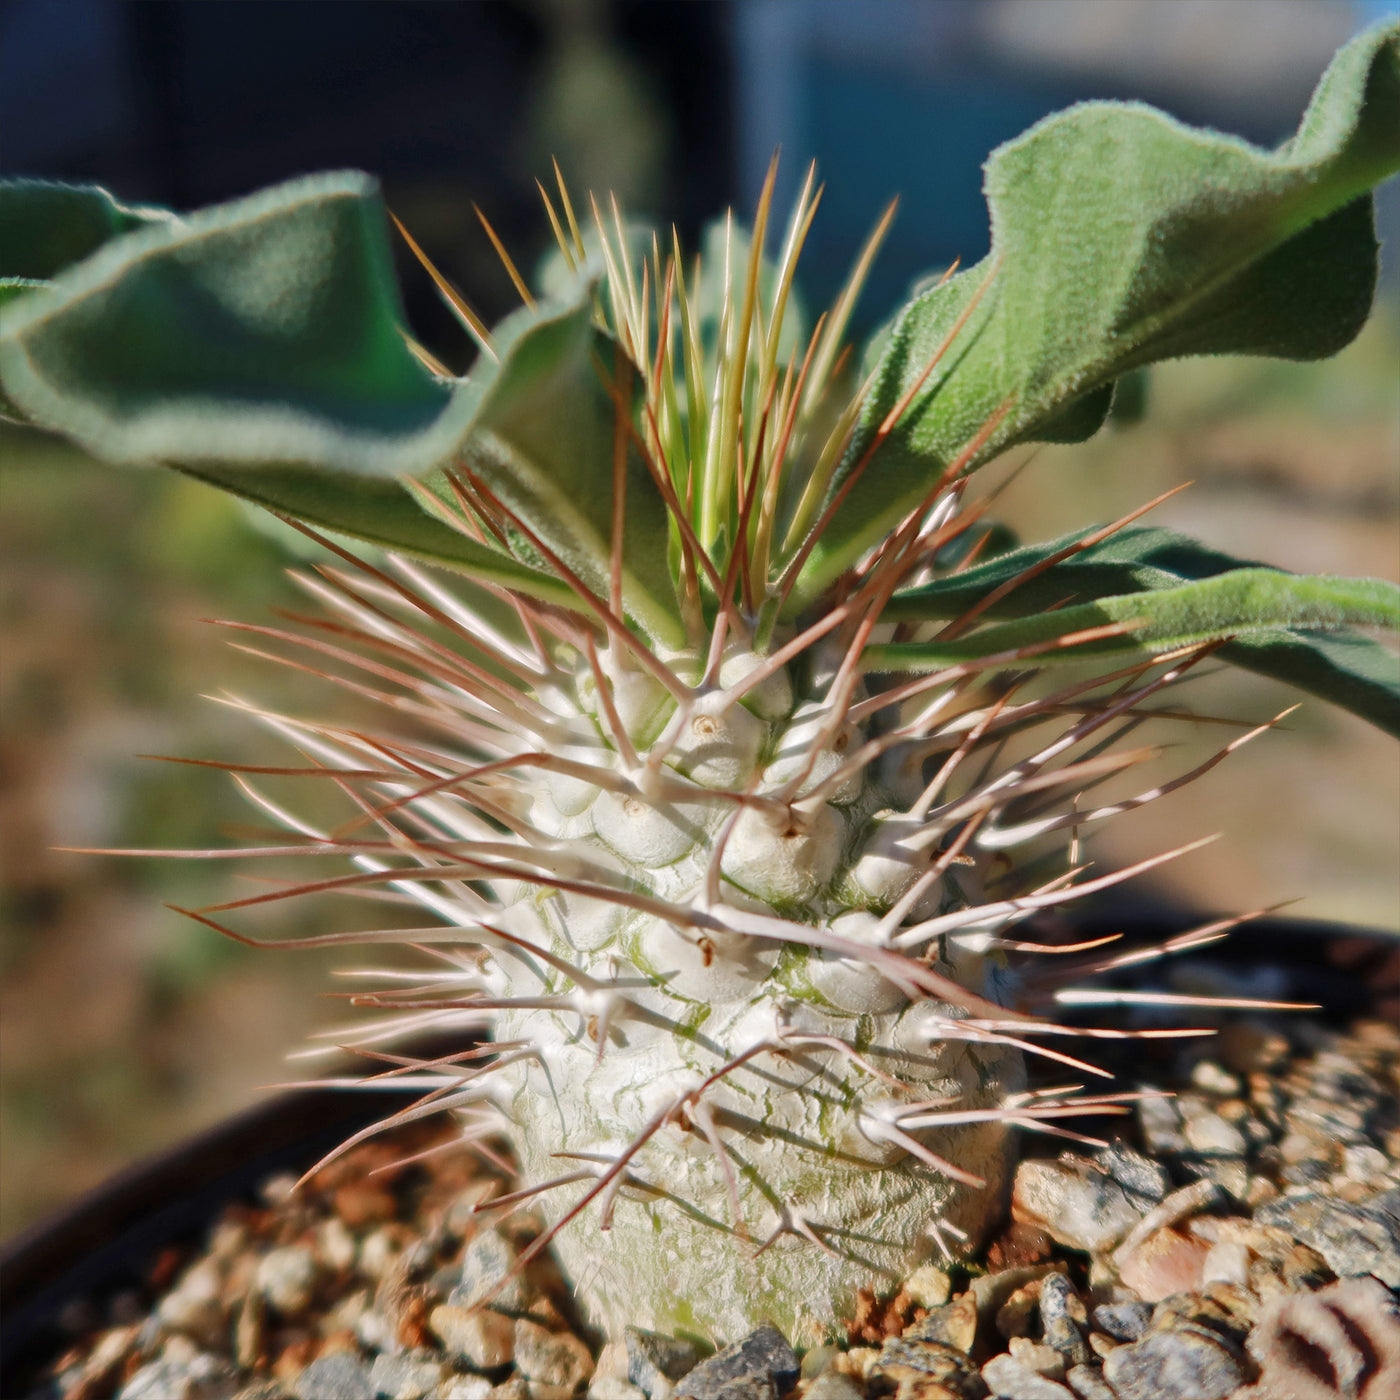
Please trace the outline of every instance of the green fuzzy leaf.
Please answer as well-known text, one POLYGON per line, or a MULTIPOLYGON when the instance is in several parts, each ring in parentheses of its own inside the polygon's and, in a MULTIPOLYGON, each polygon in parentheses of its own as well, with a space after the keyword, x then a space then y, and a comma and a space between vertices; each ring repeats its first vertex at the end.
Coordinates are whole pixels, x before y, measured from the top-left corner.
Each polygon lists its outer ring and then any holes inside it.
MULTIPOLYGON (((1231 571, 1268 569, 1258 561, 1244 560, 1167 529, 1155 527, 1127 527, 1070 555, 1016 586, 985 611, 986 618, 1019 618, 1081 600, 1148 590, 1171 589, 1184 582, 1207 579, 1231 571)), ((884 613, 886 620, 954 620, 993 591, 1094 534, 1101 526, 1072 532, 1047 543, 1017 547, 959 573, 893 595, 884 613)), ((1285 578, 1294 577, 1283 571, 1275 571, 1285 578)))
POLYGON ((459 439, 465 415, 450 392, 414 360, 400 334, 401 315, 381 212, 368 176, 335 174, 303 180, 113 240, 44 289, 25 296, 8 309, 0 342, 0 374, 9 394, 37 424, 62 431, 99 457, 120 462, 166 462, 214 469, 295 464, 387 477, 437 463, 459 439))
POLYGON ((145 227, 169 225, 177 221, 171 212, 151 206, 121 204, 106 190, 96 186, 77 186, 32 179, 0 180, 0 280, 42 281, 52 279, 68 267, 84 259, 115 237, 145 227))
MULTIPOLYGON (((1164 528, 1127 528, 1051 566, 1012 589, 984 611, 987 619, 1027 617, 1075 600, 1175 588, 1187 581, 1211 578, 1234 570, 1264 568, 1256 562, 1241 560, 1164 528)), ((1267 629, 1236 638, 1215 653, 1218 659, 1288 683, 1357 714, 1389 732, 1400 734, 1400 660, 1382 643, 1344 628, 1320 634, 1267 629)), ((1086 528, 1045 544, 1016 549, 968 570, 895 595, 885 611, 889 620, 954 620, 993 591, 1095 532, 1086 528)))
MULTIPOLYGON (((615 374, 613 343, 593 328, 586 304, 521 312, 496 331, 498 363, 483 362, 469 380, 444 382, 424 369, 408 349, 377 186, 367 175, 320 175, 115 239, 46 286, 30 287, 6 306, 0 365, 6 400, 38 424, 64 432, 96 455, 116 462, 169 464, 285 513, 386 546, 410 550, 561 604, 574 598, 559 580, 465 536, 422 510, 398 478, 421 478, 466 454, 507 504, 515 504, 585 581, 606 597, 612 504, 613 404, 598 370, 615 374)), ((666 560, 665 510, 639 458, 629 451, 624 568, 624 605, 651 635, 672 643, 683 640, 666 560)))
POLYGON ((1218 658, 1254 672, 1292 685, 1361 717, 1400 739, 1400 656, 1377 641, 1345 628, 1330 632, 1306 634, 1284 630, 1271 630, 1237 637, 1215 654, 1218 658))
POLYGON ((1107 597, 987 627, 964 639, 880 646, 865 653, 869 670, 926 671, 1039 647, 1090 629, 1114 624, 1130 628, 1122 634, 1068 645, 1059 650, 1027 651, 1026 659, 1037 666, 1091 657, 1142 656, 1223 640, 1263 663, 1250 667, 1320 692, 1359 711, 1388 731, 1400 733, 1400 658, 1383 663, 1384 649, 1344 633, 1313 659, 1296 631, 1362 626, 1400 630, 1400 588, 1385 581, 1292 575, 1265 567, 1234 569, 1178 586, 1107 597), (1332 694, 1317 682, 1341 680, 1341 694, 1332 694))
POLYGON ((402 482, 321 468, 289 466, 251 470, 201 466, 181 468, 185 473, 261 506, 320 528, 350 535, 369 543, 449 566, 478 580, 516 589, 542 601, 570 607, 577 600, 554 575, 529 567, 500 550, 484 546, 425 511, 402 482))
POLYGON ((626 609, 651 636, 674 646, 686 641, 667 558, 669 523, 665 505, 625 425, 635 420, 635 399, 641 388, 638 376, 616 342, 595 327, 587 304, 534 324, 512 344, 498 371, 488 379, 465 451, 470 467, 602 599, 608 598, 614 497, 614 453, 618 428, 617 408, 606 383, 617 380, 625 411, 621 445, 625 455, 625 508, 621 541, 623 597, 626 609))
MULTIPOLYGON (((18 277, 0 277, 0 313, 6 307, 32 291, 52 285, 47 279, 33 279, 18 277)), ((13 403, 0 386, 0 417, 19 423, 28 423, 27 418, 17 404, 13 403)))
MULTIPOLYGON (((1167 529, 1154 527, 1127 527, 1070 555, 1014 587, 984 612, 988 619, 1022 617, 1086 599, 1171 587, 1242 568, 1264 568, 1259 562, 1240 559, 1167 529)), ((1056 555, 1073 548, 1102 527, 1089 527, 1041 544, 1017 547, 964 571, 894 594, 883 615, 889 620, 936 621, 956 619, 988 595, 1056 555)))
POLYGON ((1376 26, 1341 50, 1324 76, 1294 138, 1274 152, 1231 137, 1189 127, 1145 106, 1092 102, 1055 115, 993 153, 985 168, 993 247, 987 260, 912 302, 889 335, 845 470, 861 459, 877 426, 921 375, 963 312, 982 294, 950 348, 854 486, 809 561, 791 606, 800 607, 903 517, 1000 408, 1007 414, 969 463, 969 471, 1017 441, 1082 438, 1101 424, 1117 377, 1154 361, 1183 355, 1246 353, 1305 359, 1332 354, 1357 334, 1369 311, 1377 265, 1368 189, 1400 167, 1400 25, 1376 26))

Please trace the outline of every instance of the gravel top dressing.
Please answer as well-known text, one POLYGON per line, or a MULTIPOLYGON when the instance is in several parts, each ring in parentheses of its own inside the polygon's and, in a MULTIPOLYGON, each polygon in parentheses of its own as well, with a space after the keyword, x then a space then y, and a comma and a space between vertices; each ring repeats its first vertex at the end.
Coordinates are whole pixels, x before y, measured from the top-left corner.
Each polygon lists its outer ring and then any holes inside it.
POLYGON ((150 1264, 147 1289, 68 1310, 72 1340, 25 1400, 317 1400, 737 1400, 977 1400, 1270 1400, 1334 1396, 1389 1400, 1400 1390, 1400 1033, 1389 1023, 1359 1020, 1344 1030, 1257 1020, 1239 1023, 1175 1061, 1173 1078, 1139 1086, 1175 1095, 1142 1099, 1122 1141, 1045 1156, 1047 1138, 1026 1139, 1007 1220, 976 1257, 927 1263, 883 1296, 863 1292, 842 1336, 799 1357, 772 1326, 739 1338, 666 1338, 636 1329, 608 1343, 579 1319, 566 1281, 546 1255, 517 1270, 517 1254, 540 1228, 528 1205, 490 1205, 513 1190, 506 1171, 457 1146, 449 1124, 415 1123, 357 1148, 294 1190, 289 1175, 265 1180, 256 1203, 230 1204, 198 1250, 169 1249, 150 1264))

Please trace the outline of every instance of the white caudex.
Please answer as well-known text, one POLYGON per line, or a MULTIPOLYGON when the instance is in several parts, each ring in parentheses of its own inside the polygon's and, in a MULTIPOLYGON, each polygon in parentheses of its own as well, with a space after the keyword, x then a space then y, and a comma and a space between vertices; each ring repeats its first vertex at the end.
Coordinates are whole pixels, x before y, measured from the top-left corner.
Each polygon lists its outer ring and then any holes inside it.
MULTIPOLYGON (((979 899, 978 820, 1041 788, 1064 744, 1048 745, 1010 770, 954 784, 956 768, 1006 701, 983 699, 975 671, 908 697, 844 683, 841 639, 775 635, 768 655, 729 644, 718 667, 696 654, 666 657, 675 687, 655 683, 617 643, 602 650, 559 617, 516 599, 528 655, 411 567, 401 566, 369 628, 350 572, 331 568, 309 586, 374 649, 431 662, 428 678, 398 677, 425 726, 415 741, 264 716, 330 773, 354 774, 378 796, 337 833, 315 830, 263 798, 264 808, 308 839, 297 851, 347 850, 367 883, 381 881, 443 920, 439 928, 333 936, 327 942, 412 941, 446 967, 358 999, 394 1014, 358 1042, 372 1047, 436 1022, 491 1025, 501 1053, 406 1069, 400 1078, 430 1091, 424 1107, 465 1109, 468 1136, 509 1129, 528 1186, 507 1203, 538 1206, 561 1227, 548 1235, 600 1321, 734 1336, 755 1316, 777 1317, 799 1341, 821 1337, 858 1287, 884 1285, 919 1252, 976 1236, 1005 1179, 1005 1134, 1102 1101, 1023 1098, 1025 1050, 1093 1068, 1035 1043, 1044 1026, 996 1006, 988 974, 1004 960, 996 933, 1036 904, 1055 904, 1086 885, 1061 878, 1020 898, 979 899), (453 651, 424 643, 425 616, 448 626, 471 663, 453 676, 453 651), (796 701, 811 673, 827 677, 816 697, 796 701), (918 784, 899 782, 915 752, 918 784), (511 671, 510 687, 480 677, 511 671)), ((1125 706, 1123 697, 1076 725, 1076 737, 1095 734, 1125 706)))

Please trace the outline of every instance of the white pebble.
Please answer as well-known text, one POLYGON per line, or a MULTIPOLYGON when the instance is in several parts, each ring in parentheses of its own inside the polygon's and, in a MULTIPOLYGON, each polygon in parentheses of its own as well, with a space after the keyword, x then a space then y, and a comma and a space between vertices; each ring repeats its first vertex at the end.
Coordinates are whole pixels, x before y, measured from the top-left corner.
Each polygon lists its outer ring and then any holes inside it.
POLYGON ((1212 1246, 1206 1255, 1202 1265, 1202 1286, 1215 1282, 1247 1286, 1249 1281, 1250 1250, 1242 1243, 1231 1241, 1220 1241, 1212 1246))

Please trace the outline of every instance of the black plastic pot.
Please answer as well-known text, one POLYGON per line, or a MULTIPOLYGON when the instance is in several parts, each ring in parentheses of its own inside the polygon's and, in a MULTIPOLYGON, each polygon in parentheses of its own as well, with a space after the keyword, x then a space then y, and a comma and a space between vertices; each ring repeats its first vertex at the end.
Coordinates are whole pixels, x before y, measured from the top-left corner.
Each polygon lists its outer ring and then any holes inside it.
POLYGON ((280 1094, 216 1125, 164 1153, 134 1164, 52 1216, 0 1245, 0 1398, 25 1395, 36 1372, 70 1341, 70 1329, 63 1322, 75 1309, 87 1311, 127 1289, 142 1289, 151 1263, 167 1246, 198 1242, 228 1203, 253 1197, 260 1182, 280 1171, 303 1172, 354 1132, 415 1100, 412 1093, 307 1089, 280 1094))

